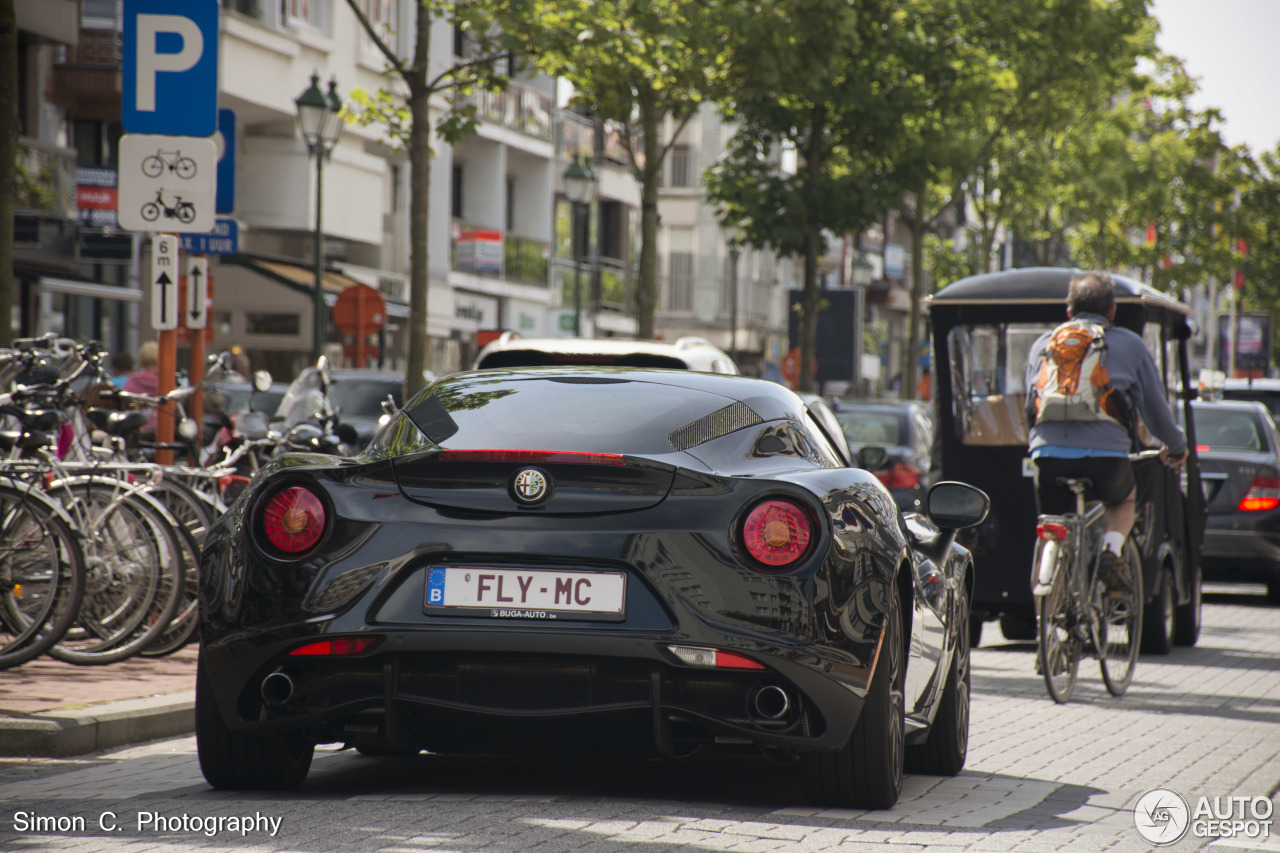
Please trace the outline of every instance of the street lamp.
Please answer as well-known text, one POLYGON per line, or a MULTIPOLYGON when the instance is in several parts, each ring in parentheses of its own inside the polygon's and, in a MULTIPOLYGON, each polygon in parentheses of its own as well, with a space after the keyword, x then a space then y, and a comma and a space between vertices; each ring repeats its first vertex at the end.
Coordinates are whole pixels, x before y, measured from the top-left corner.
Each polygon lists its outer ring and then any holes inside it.
POLYGON ((327 328, 327 321, 323 290, 324 268, 324 241, 322 223, 323 164, 337 144, 345 124, 338 114, 342 107, 342 100, 337 93, 336 79, 330 79, 328 94, 323 93, 319 87, 319 74, 313 73, 309 88, 295 100, 298 126, 304 138, 309 155, 314 156, 316 161, 316 200, 314 250, 313 334, 312 361, 316 362, 321 354, 327 328))
POLYGON ((584 162, 580 155, 575 155, 574 160, 563 174, 565 192, 573 207, 572 227, 573 231, 573 251, 575 263, 575 312, 574 335, 580 337, 582 333, 582 291, 581 278, 587 240, 584 225, 589 222, 589 207, 596 195, 599 178, 589 161, 584 162))

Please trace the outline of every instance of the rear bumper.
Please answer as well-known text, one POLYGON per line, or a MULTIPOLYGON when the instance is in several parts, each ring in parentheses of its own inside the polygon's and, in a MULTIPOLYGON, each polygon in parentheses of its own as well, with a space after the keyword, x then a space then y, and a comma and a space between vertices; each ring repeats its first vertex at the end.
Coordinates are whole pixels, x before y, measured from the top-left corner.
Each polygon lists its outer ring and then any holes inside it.
POLYGON ((1219 518, 1210 517, 1206 530, 1201 562, 1205 577, 1209 579, 1247 582, 1252 581, 1280 580, 1280 532, 1258 529, 1252 525, 1245 529, 1236 516, 1219 518))

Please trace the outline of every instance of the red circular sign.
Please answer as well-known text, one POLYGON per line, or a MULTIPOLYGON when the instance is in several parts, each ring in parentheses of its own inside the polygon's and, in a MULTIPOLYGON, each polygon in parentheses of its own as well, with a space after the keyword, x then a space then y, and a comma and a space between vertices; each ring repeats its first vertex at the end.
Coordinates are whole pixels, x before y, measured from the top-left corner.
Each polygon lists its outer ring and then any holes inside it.
POLYGON ((343 290, 339 295, 332 309, 334 322, 343 333, 360 339, 376 333, 383 327, 386 319, 386 307, 384 298, 378 290, 363 284, 354 284, 343 290))

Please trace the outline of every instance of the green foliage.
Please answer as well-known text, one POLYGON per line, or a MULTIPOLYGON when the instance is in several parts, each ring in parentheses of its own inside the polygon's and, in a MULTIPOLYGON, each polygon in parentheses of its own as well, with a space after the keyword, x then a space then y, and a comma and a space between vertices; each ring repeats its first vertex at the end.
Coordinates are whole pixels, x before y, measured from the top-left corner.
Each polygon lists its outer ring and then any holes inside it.
POLYGON ((340 117, 351 124, 362 127, 381 126, 389 143, 398 150, 408 147, 413 127, 411 112, 400 97, 385 89, 372 93, 360 87, 355 87, 349 92, 340 117))

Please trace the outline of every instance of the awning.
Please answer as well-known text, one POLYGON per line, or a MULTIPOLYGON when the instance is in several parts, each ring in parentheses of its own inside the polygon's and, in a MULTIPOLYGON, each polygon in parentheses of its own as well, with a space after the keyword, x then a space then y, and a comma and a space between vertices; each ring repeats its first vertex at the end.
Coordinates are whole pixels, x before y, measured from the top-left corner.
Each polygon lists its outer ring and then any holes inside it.
POLYGON ((139 290, 128 288, 43 276, 38 279, 39 286, 43 291, 136 303, 141 301, 142 295, 139 290))
MULTIPOLYGON (((228 256, 222 261, 246 267, 299 292, 312 295, 315 277, 314 268, 286 261, 247 257, 243 253, 237 256, 228 256)), ((351 286, 364 283, 343 273, 325 269, 323 280, 325 305, 332 306, 341 292, 351 286)), ((408 317, 409 311, 408 306, 383 294, 387 307, 387 315, 391 317, 408 317)))

